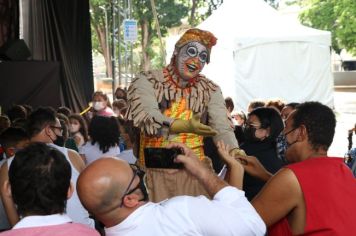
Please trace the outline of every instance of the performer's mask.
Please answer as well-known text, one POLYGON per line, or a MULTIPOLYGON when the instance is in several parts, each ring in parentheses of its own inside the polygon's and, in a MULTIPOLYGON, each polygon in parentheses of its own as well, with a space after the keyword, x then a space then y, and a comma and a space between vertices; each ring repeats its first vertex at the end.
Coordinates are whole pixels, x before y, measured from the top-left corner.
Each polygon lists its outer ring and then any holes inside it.
POLYGON ((189 80, 196 77, 202 70, 208 58, 208 52, 205 46, 202 44, 198 42, 193 41, 188 43, 179 49, 179 50, 176 55, 176 65, 175 65, 179 74, 181 78, 185 80, 189 80))

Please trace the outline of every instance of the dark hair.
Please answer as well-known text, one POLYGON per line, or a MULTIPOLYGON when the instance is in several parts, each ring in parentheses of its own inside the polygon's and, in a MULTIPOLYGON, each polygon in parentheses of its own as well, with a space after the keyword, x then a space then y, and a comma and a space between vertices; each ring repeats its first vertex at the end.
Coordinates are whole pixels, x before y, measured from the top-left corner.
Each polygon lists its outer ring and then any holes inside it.
POLYGON ((62 106, 61 108, 60 106, 57 110, 57 114, 62 114, 66 116, 67 118, 72 112, 68 107, 62 106))
POLYGON ((114 107, 115 107, 121 110, 122 108, 127 107, 127 102, 123 99, 119 99, 115 101, 114 101, 112 105, 114 109, 114 107))
POLYGON ((289 103, 284 106, 287 107, 287 106, 293 108, 291 109, 296 109, 297 107, 300 103, 295 102, 289 103))
POLYGON ((250 102, 248 106, 248 107, 252 109, 252 110, 257 108, 259 107, 263 107, 265 106, 265 102, 261 100, 254 100, 250 102))
POLYGON ((118 122, 115 117, 95 116, 94 116, 91 121, 89 127, 89 135, 91 139, 91 143, 94 145, 97 142, 99 145, 100 150, 104 153, 108 151, 110 147, 114 147, 115 145, 119 145, 119 139, 120 135, 118 122))
POLYGON ((42 143, 33 143, 24 149, 17 152, 9 170, 9 179, 11 186, 12 196, 20 215, 24 216, 29 215, 46 215, 64 213, 67 199, 67 193, 70 185, 71 173, 71 168, 69 163, 61 152, 54 148, 48 146, 42 143))
POLYGON ((253 115, 257 116, 261 124, 261 128, 270 128, 270 133, 268 138, 272 140, 275 140, 282 131, 284 127, 284 125, 282 119, 280 115, 275 109, 267 107, 259 107, 261 108, 257 108, 250 112, 249 116, 253 115))
POLYGON ((131 121, 126 120, 119 118, 117 118, 121 127, 123 127, 125 132, 128 136, 130 140, 131 144, 136 143, 137 139, 138 139, 137 136, 136 128, 133 126, 133 122, 131 121))
POLYGON ((62 127, 62 136, 64 140, 65 143, 67 139, 68 139, 69 135, 69 128, 65 120, 61 119, 59 119, 61 127, 62 127))
POLYGON ((63 120, 66 124, 68 127, 69 125, 69 119, 65 114, 61 113, 57 113, 56 116, 59 120, 63 120))
POLYGON ((10 127, 11 123, 9 118, 7 116, 3 115, 1 115, 0 118, 0 133, 1 133, 9 127, 10 127))
POLYGON ((15 119, 22 118, 26 119, 27 115, 26 109, 23 106, 19 105, 12 105, 7 111, 7 113, 6 113, 11 122, 13 122, 15 119))
POLYGON ((50 107, 39 107, 39 108, 32 112, 30 116, 28 117, 27 130, 28 134, 32 137, 36 135, 44 129, 46 125, 51 125, 55 124, 56 120, 56 112, 50 107))
POLYGON ((18 118, 16 119, 12 122, 11 127, 17 127, 21 128, 26 129, 27 121, 27 119, 22 118, 18 118))
POLYGON ((2 147, 7 148, 15 146, 18 143, 25 140, 29 140, 28 134, 26 133, 24 129, 16 127, 9 127, 0 134, 0 143, 2 147))
POLYGON ((314 150, 321 148, 328 150, 333 140, 334 135, 335 131, 336 122, 335 115, 332 110, 328 107, 318 102, 305 102, 297 106, 296 110, 293 114, 293 128, 296 128, 302 125, 305 125, 307 131, 309 142, 314 150))
POLYGON ((114 94, 116 99, 122 99, 126 100, 127 98, 127 91, 126 90, 119 87, 115 90, 115 93, 114 94), (116 94, 120 91, 124 94, 124 98, 116 96, 118 95, 116 94))
POLYGON ((79 114, 77 113, 73 113, 75 114, 71 114, 68 118, 70 119, 68 120, 73 119, 74 119, 78 121, 80 123, 80 127, 79 131, 83 136, 86 143, 88 140, 88 131, 87 124, 83 117, 79 114))
POLYGON ((233 111, 234 109, 234 103, 231 97, 226 97, 225 100, 225 105, 227 109, 233 111))
POLYGON ((31 105, 25 104, 21 105, 26 109, 27 115, 28 116, 32 113, 33 109, 31 105))

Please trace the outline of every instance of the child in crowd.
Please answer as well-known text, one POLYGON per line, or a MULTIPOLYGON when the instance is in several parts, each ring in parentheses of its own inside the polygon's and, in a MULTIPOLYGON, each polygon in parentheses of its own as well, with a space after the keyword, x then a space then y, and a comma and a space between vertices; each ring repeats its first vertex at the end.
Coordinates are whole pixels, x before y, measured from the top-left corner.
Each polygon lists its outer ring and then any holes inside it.
POLYGON ((92 100, 92 106, 94 110, 93 113, 94 117, 95 115, 104 116, 108 116, 106 117, 114 116, 114 113, 112 109, 111 108, 111 104, 109 99, 107 95, 101 91, 97 91, 95 92, 94 92, 92 100))
POLYGON ((77 146, 79 150, 80 150, 83 145, 88 141, 88 131, 86 123, 83 117, 79 114, 71 114, 69 117, 70 127, 69 125, 70 136, 74 139, 77 146))
POLYGON ((119 154, 118 157, 126 161, 131 164, 135 164, 137 159, 136 156, 133 151, 134 149, 133 145, 135 144, 135 136, 134 132, 133 127, 132 125, 129 125, 129 123, 122 119, 118 119, 119 121, 120 136, 122 137, 125 143, 126 147, 126 149, 119 154))
POLYGON ((119 143, 120 132, 119 131, 119 125, 116 117, 94 116, 91 121, 89 126, 89 130, 90 141, 83 145, 79 153, 80 153, 86 164, 88 165, 98 159, 104 157, 116 157, 120 154, 119 143))
POLYGON ((112 105, 113 105, 113 110, 117 117, 124 119, 122 118, 124 118, 127 107, 127 102, 125 100, 121 99, 114 101, 112 105))

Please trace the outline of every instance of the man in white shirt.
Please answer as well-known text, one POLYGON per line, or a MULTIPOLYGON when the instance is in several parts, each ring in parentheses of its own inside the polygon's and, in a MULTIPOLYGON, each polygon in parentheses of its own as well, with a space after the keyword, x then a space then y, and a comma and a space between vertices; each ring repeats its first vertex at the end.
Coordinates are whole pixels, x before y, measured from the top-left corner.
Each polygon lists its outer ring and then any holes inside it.
MULTIPOLYGON (((79 197, 84 206, 100 221, 105 225, 105 232, 107 236, 122 235, 153 235, 157 236, 178 235, 264 235, 266 231, 265 225, 250 203, 246 199, 244 192, 235 187, 230 186, 218 177, 200 161, 192 151, 182 144, 170 144, 167 148, 182 148, 185 154, 177 156, 176 161, 184 164, 186 170, 200 181, 212 199, 212 201, 203 196, 196 197, 184 196, 175 197, 159 203, 148 202, 148 194, 144 182, 144 172, 135 166, 129 165, 125 161, 106 158, 95 161, 79 175, 77 187, 79 197)), ((227 178, 230 184, 242 188, 243 169, 240 163, 236 162, 228 153, 229 148, 219 142, 219 151, 228 166, 227 178)))
POLYGON ((42 143, 33 143, 21 151, 17 152, 9 170, 9 180, 5 181, 6 194, 12 197, 17 207, 17 211, 22 218, 10 231, 6 231, 1 235, 12 236, 22 236, 49 235, 53 236, 66 235, 89 236, 99 236, 98 232, 82 224, 72 223, 72 219, 69 218, 65 212, 67 201, 71 196, 73 192, 73 185, 71 185, 71 167, 63 154, 57 149, 42 143))

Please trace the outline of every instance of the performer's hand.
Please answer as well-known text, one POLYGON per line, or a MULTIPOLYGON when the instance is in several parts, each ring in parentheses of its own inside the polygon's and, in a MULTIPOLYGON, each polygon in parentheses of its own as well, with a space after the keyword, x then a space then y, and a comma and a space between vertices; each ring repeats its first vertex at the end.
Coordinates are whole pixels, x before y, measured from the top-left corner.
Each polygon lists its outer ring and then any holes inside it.
POLYGON ((235 149, 231 149, 229 152, 230 155, 235 157, 238 156, 247 156, 244 150, 243 150, 239 148, 233 148, 235 149))
POLYGON ((200 123, 200 116, 199 114, 195 114, 192 119, 188 120, 182 120, 178 119, 176 120, 171 124, 170 131, 176 133, 192 133, 203 136, 214 136, 218 133, 217 132, 209 126, 200 123))

